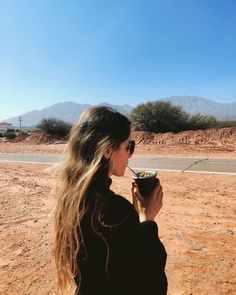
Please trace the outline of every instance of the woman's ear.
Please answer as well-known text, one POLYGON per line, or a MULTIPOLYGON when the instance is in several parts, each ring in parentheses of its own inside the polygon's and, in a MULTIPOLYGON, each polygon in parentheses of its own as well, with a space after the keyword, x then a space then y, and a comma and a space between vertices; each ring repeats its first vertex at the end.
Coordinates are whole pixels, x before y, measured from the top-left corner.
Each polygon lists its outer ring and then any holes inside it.
POLYGON ((104 155, 105 159, 107 159, 107 160, 111 158, 112 153, 112 149, 109 148, 105 150, 104 155))

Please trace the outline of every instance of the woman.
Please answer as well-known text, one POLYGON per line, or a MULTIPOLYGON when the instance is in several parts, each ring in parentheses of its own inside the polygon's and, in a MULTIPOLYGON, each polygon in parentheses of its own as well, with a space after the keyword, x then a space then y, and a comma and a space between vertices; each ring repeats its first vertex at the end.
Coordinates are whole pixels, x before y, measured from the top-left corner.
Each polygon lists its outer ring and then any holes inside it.
POLYGON ((90 295, 96 294, 109 295, 132 295, 167 294, 167 280, 164 272, 166 260, 166 252, 158 237, 158 228, 154 220, 162 206, 162 188, 159 183, 148 198, 143 199, 135 183, 133 183, 131 188, 133 204, 121 196, 115 194, 110 188, 112 175, 123 176, 129 159, 134 151, 134 141, 130 141, 131 123, 125 116, 110 108, 104 107, 93 107, 84 112, 77 123, 73 126, 70 135, 64 163, 61 169, 61 175, 58 193, 58 200, 55 212, 55 227, 56 231, 55 248, 55 256, 58 278, 58 294, 76 288, 71 294, 90 295))

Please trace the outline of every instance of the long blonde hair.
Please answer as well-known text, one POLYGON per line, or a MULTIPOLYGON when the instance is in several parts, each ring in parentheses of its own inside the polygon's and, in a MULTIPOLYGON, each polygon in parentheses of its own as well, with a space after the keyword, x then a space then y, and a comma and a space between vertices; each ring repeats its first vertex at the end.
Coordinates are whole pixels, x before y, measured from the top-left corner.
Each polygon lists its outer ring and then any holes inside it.
MULTIPOLYGON (((77 257, 80 245, 83 238, 80 224, 83 217, 90 209, 93 203, 92 197, 100 194, 96 189, 96 184, 103 182, 108 175, 109 169, 108 163, 104 157, 104 153, 107 148, 117 149, 120 143, 128 138, 130 131, 130 122, 127 118, 111 108, 105 107, 94 107, 86 110, 71 130, 64 160, 59 170, 59 177, 56 191, 58 199, 54 214, 55 228, 55 242, 54 247, 56 267, 58 279, 58 287, 57 294, 65 294, 66 292, 76 288, 75 277, 80 276, 80 272, 77 257)), ((102 209, 103 201, 101 194, 98 205, 96 209, 98 216, 102 209)), ((97 235, 96 228, 96 224, 92 221, 93 230, 97 235)))

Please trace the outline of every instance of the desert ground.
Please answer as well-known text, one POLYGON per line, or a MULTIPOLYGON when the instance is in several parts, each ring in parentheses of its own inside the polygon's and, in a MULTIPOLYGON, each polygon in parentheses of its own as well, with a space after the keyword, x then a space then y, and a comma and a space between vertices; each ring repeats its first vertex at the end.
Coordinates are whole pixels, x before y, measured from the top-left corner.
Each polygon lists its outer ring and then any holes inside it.
MULTIPOLYGON (((235 236, 236 224, 236 175, 169 172, 160 171, 158 175, 163 187, 164 193, 163 207, 156 219, 159 229, 160 237, 167 250, 168 256, 166 269, 169 285, 168 294, 172 295, 209 294, 236 294, 236 240, 235 236)), ((53 236, 53 211, 56 201, 56 197, 53 190, 57 178, 53 173, 53 166, 37 164, 0 163, 0 231, 1 235, 0 244, 0 294, 9 295, 56 295, 56 276, 52 250, 53 236)), ((201 136, 194 134, 183 135, 179 134, 177 139, 164 138, 158 139, 147 134, 135 133, 133 136, 138 143, 136 151, 137 155, 190 156, 198 156, 232 158, 236 158, 236 142, 235 138, 236 130, 229 131, 225 129, 221 139, 215 135, 204 134, 207 139, 202 141, 201 136), (189 143, 194 137, 200 141, 189 143)), ((19 142, 0 142, 0 152, 57 153, 62 153, 67 144, 57 144, 39 143, 35 140, 19 142)), ((123 178, 113 178, 112 189, 130 200, 131 173, 127 171, 123 178)))

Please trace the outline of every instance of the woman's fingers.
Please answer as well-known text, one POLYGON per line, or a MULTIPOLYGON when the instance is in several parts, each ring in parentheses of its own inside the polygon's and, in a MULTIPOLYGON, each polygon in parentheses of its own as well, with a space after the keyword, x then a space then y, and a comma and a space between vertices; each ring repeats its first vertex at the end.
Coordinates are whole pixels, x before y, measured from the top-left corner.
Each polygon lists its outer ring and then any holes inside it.
POLYGON ((131 190, 132 192, 132 203, 136 211, 139 213, 139 208, 138 201, 137 197, 135 193, 135 185, 137 184, 133 183, 132 184, 131 190))
POLYGON ((157 200, 156 204, 157 208, 160 207, 158 208, 162 208, 163 204, 163 192, 161 187, 160 190, 158 192, 157 196, 157 200))
POLYGON ((134 184, 134 193, 137 198, 140 202, 143 202, 143 198, 141 194, 140 193, 138 186, 135 182, 134 184))

